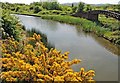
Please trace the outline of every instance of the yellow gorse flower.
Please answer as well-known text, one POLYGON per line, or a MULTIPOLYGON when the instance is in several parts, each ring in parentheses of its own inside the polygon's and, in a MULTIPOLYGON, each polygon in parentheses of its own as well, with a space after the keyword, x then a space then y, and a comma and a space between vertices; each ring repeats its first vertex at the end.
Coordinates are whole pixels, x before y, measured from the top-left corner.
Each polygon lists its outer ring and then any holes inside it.
POLYGON ((56 49, 51 48, 49 51, 48 48, 45 47, 41 41, 41 36, 36 34, 34 34, 33 37, 28 37, 27 39, 23 40, 20 42, 13 40, 15 39, 10 38, 2 41, 2 57, 4 57, 0 59, 1 62, 2 60, 2 68, 3 72, 1 72, 0 76, 2 80, 7 81, 16 81, 14 82, 21 81, 58 81, 74 81, 83 82, 87 81, 90 82, 94 82, 93 77, 94 75, 95 77, 95 73, 93 70, 85 71, 85 69, 83 68, 80 69, 80 72, 76 72, 72 70, 70 66, 74 64, 78 64, 81 60, 75 59, 71 61, 66 61, 67 58, 68 60, 68 56, 69 52, 65 52, 64 54, 61 54, 61 52, 56 50, 56 49), (29 43, 31 41, 33 41, 35 44, 35 46, 34 46, 29 43))

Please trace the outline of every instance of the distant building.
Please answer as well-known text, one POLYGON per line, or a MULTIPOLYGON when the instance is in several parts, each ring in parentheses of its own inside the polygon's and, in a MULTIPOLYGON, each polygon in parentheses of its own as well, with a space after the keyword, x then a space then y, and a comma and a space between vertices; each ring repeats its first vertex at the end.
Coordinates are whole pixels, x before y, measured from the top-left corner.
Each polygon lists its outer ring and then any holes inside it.
POLYGON ((57 2, 57 0, 40 0, 40 2, 57 2))

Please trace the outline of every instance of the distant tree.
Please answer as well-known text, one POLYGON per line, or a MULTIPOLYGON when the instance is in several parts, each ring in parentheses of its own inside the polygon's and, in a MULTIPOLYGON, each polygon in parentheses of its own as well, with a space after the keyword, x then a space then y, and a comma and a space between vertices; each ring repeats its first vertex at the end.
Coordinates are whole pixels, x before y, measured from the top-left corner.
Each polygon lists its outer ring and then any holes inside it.
POLYGON ((18 12, 20 8, 18 6, 15 11, 16 12, 18 12))
POLYGON ((34 2, 29 5, 39 6, 42 6, 42 2, 34 2))
POLYGON ((103 6, 103 10, 107 10, 108 6, 103 6))
POLYGON ((84 9, 85 3, 81 2, 80 2, 78 6, 78 12, 82 12, 84 9))
POLYGON ((120 4, 119 5, 118 3, 117 8, 120 13, 120 4))
POLYGON ((74 4, 72 2, 72 7, 74 7, 74 4))
POLYGON ((77 6, 76 6, 72 7, 73 14, 75 11, 76 13, 77 7, 77 6))
POLYGON ((52 2, 52 9, 59 10, 60 10, 60 7, 58 3, 56 2, 52 2))
POLYGON ((14 11, 16 9, 13 7, 11 7, 11 10, 14 11))
POLYGON ((34 13, 38 13, 38 12, 42 11, 42 8, 41 8, 37 6, 35 7, 34 8, 34 13))
POLYGON ((35 8, 32 6, 31 5, 29 9, 32 10, 35 8))
POLYGON ((91 11, 92 9, 91 5, 87 4, 85 8, 85 11, 91 11))
POLYGON ((51 10, 61 10, 60 5, 56 2, 43 2, 42 6, 44 9, 51 10))

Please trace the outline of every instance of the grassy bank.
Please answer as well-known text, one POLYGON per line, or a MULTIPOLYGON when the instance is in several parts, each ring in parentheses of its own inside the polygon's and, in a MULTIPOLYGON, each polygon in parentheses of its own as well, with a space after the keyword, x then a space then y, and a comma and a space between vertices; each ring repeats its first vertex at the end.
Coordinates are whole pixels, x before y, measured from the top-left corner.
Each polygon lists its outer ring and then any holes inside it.
POLYGON ((96 34, 101 37, 103 37, 108 40, 115 44, 116 44, 120 45, 120 35, 119 37, 120 31, 112 31, 108 28, 105 28, 98 25, 94 22, 81 18, 80 18, 69 16, 54 15, 42 15, 44 16, 40 16, 44 19, 45 19, 57 21, 64 23, 72 24, 76 25, 80 25, 85 32, 91 32, 96 34))

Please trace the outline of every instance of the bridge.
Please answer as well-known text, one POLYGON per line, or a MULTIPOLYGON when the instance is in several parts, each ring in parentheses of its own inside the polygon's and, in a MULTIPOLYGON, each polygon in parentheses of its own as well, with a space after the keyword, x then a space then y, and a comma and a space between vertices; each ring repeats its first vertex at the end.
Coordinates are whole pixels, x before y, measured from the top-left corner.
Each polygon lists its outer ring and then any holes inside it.
POLYGON ((96 21, 98 21, 98 15, 100 14, 104 14, 105 16, 114 18, 120 21, 120 13, 118 12, 111 11, 105 10, 91 10, 93 11, 83 12, 77 12, 74 14, 72 14, 72 16, 85 18, 89 20, 96 21))

